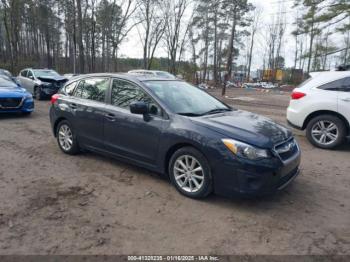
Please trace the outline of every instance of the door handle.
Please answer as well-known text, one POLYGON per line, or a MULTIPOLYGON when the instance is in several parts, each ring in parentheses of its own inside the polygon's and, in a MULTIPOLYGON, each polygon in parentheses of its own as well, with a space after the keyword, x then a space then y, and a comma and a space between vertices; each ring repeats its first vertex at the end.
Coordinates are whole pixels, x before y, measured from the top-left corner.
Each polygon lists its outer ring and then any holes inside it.
POLYGON ((111 113, 107 113, 105 116, 107 120, 110 120, 108 121, 114 122, 116 120, 116 116, 115 115, 111 113))
POLYGON ((72 103, 69 105, 71 109, 77 109, 77 104, 73 103, 72 103))
POLYGON ((350 98, 346 98, 344 99, 340 99, 345 102, 350 102, 350 98))

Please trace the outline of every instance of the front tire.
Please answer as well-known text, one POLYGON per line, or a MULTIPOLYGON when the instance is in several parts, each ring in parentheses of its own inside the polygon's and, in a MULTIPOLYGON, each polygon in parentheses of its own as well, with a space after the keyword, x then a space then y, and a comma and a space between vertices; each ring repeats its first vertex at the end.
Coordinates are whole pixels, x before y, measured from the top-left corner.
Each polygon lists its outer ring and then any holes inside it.
POLYGON ((344 123, 341 119, 336 116, 330 115, 321 115, 312 119, 308 124, 306 130, 306 135, 309 141, 315 146, 324 149, 333 149, 337 147, 343 143, 346 137, 346 127, 344 123))
POLYGON ((204 198, 209 195, 212 191, 212 181, 210 167, 208 162, 202 153, 195 149, 191 147, 185 147, 176 151, 173 155, 170 160, 168 172, 171 180, 177 190, 182 194, 186 196, 191 198, 198 199, 204 198))
POLYGON ((34 93, 35 97, 38 101, 43 100, 43 96, 42 92, 41 87, 38 86, 34 88, 34 93))
POLYGON ((79 148, 74 130, 73 130, 71 125, 68 121, 64 120, 58 124, 57 129, 56 135, 58 144, 61 150, 65 153, 70 155, 74 155, 78 153, 80 151, 79 148))

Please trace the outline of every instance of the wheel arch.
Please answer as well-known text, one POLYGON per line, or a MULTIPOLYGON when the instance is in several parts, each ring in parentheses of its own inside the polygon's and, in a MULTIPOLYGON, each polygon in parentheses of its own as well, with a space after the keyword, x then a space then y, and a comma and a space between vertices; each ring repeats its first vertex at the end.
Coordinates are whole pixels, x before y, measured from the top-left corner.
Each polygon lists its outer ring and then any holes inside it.
POLYGON ((53 128, 53 132, 55 137, 57 137, 57 128, 60 122, 65 121, 63 120, 68 120, 64 117, 59 117, 55 122, 53 128))
POLYGON ((337 112, 328 110, 318 110, 320 111, 316 111, 308 115, 304 122, 302 129, 305 130, 309 122, 314 118, 321 115, 331 115, 335 116, 339 118, 343 121, 345 125, 347 130, 347 134, 349 134, 350 132, 350 125, 346 118, 341 114, 337 112))
POLYGON ((185 147, 190 147, 194 148, 203 154, 205 158, 207 158, 206 157, 203 151, 198 147, 192 143, 186 142, 179 142, 181 143, 177 143, 171 146, 166 152, 163 164, 164 168, 164 173, 169 176, 168 172, 171 156, 178 150, 185 147))

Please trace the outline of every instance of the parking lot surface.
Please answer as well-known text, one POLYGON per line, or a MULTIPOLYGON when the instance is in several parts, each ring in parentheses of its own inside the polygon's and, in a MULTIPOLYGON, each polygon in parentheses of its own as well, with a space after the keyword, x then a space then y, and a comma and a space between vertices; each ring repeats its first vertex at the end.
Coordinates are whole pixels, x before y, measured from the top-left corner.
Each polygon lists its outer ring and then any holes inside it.
MULTIPOLYGON (((0 116, 0 254, 7 254, 350 254, 350 145, 346 144, 337 151, 327 151, 314 148, 308 143, 302 132, 295 132, 302 150, 302 174, 283 192, 273 196, 255 200, 227 199, 215 196, 200 201, 192 200, 181 195, 163 178, 146 170, 91 153, 69 156, 60 151, 51 132, 48 113, 49 101, 36 102, 36 111, 30 117, 10 116, 0 116)), ((274 92, 266 93, 250 90, 235 90, 230 89, 223 101, 236 107, 268 116, 285 125, 285 113, 289 99, 287 93, 274 92)), ((208 91, 219 97, 220 90, 208 91)))

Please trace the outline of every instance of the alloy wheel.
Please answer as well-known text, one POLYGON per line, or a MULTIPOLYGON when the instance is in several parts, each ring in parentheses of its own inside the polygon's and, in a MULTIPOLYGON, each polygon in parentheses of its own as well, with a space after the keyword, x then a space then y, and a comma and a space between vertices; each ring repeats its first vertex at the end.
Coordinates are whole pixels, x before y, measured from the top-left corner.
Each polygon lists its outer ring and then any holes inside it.
POLYGON ((318 143, 322 145, 329 145, 335 142, 338 138, 339 132, 338 128, 336 124, 330 121, 326 120, 322 120, 315 123, 312 128, 311 131, 312 138, 318 143))
POLYGON ((195 157, 188 155, 181 155, 175 162, 174 166, 174 170, 173 170, 176 183, 185 191, 190 193, 194 193, 199 191, 203 186, 205 177, 203 172, 203 168, 199 162, 195 157))
POLYGON ((71 130, 69 126, 65 124, 64 124, 60 126, 58 133, 59 142, 61 147, 66 151, 72 150, 71 149, 73 145, 73 135, 71 130))

